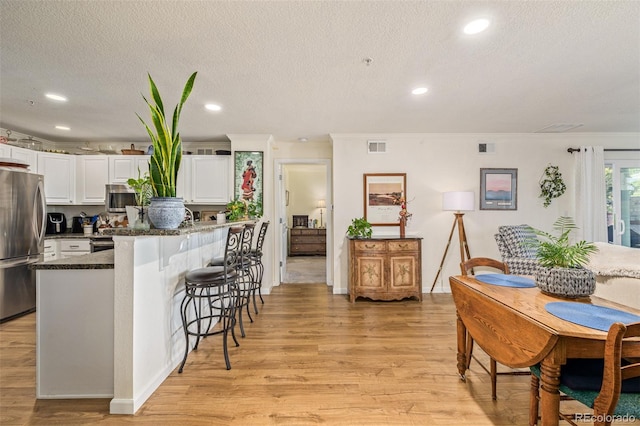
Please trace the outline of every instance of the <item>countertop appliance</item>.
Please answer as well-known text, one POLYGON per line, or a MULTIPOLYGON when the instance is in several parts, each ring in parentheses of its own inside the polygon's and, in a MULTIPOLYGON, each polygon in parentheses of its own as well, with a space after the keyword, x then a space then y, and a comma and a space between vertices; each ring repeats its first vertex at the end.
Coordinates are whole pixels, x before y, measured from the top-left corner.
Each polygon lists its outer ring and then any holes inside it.
POLYGON ((66 216, 62 213, 47 213, 46 218, 47 216, 46 235, 65 233, 67 229, 66 216))
POLYGON ((126 213, 126 206, 133 206, 137 205, 135 198, 135 193, 133 189, 127 185, 123 184, 105 184, 105 208, 108 213, 126 213))
POLYGON ((74 216, 72 219, 72 233, 83 233, 83 224, 85 220, 85 217, 81 216, 74 216))
POLYGON ((96 252, 113 249, 114 245, 113 238, 110 236, 103 236, 97 237, 91 237, 90 241, 91 253, 96 252))
POLYGON ((4 236, 0 240, 0 323, 35 310, 36 300, 36 270, 29 270, 29 264, 41 261, 44 250, 44 238, 46 226, 46 207, 43 176, 22 171, 7 170, 0 168, 0 235, 4 236))

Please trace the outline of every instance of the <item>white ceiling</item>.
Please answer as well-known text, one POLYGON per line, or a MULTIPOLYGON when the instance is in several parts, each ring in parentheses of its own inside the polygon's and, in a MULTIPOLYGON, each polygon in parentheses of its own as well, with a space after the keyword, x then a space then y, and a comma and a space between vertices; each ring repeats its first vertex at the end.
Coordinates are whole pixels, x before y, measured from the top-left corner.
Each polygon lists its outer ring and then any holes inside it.
POLYGON ((640 2, 634 1, 134 1, 0 0, 0 127, 54 141, 148 141, 148 137, 134 113, 149 117, 141 95, 148 92, 146 74, 150 72, 165 100, 165 108, 172 109, 190 73, 199 71, 192 94, 184 107, 180 128, 184 141, 224 140, 226 134, 258 133, 273 134, 276 140, 327 140, 329 133, 472 133, 533 132, 557 123, 583 123, 575 132, 640 132, 640 2), (460 29, 471 17, 486 16, 493 22, 487 31, 477 36, 465 36, 460 29), (64 93, 70 100, 65 104, 44 99, 44 92, 64 93), (203 109, 205 102, 219 103, 224 109, 214 114, 203 109), (411 96, 411 88, 428 85, 428 95, 411 96), (67 132, 54 129, 58 123, 72 128, 67 132), (368 66, 363 59, 374 59, 368 66))

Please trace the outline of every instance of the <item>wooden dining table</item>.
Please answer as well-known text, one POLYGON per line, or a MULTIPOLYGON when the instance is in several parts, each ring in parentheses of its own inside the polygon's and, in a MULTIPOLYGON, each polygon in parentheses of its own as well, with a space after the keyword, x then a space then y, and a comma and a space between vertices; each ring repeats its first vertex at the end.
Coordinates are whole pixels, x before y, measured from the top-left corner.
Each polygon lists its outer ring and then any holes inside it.
MULTIPOLYGON (((457 366, 460 376, 464 381, 467 367, 466 352, 467 332, 471 335, 478 346, 499 363, 514 368, 522 368, 541 363, 540 411, 542 426, 558 425, 560 396, 559 389, 561 368, 568 358, 603 358, 607 332, 572 323, 548 313, 545 308, 546 303, 569 300, 542 293, 538 287, 526 288, 507 287, 483 283, 470 276, 451 276, 450 284, 457 312, 457 366)), ((573 299, 573 301, 609 307, 640 315, 640 311, 592 296, 584 299, 573 299)), ((529 422, 535 424, 536 419, 529 422)))

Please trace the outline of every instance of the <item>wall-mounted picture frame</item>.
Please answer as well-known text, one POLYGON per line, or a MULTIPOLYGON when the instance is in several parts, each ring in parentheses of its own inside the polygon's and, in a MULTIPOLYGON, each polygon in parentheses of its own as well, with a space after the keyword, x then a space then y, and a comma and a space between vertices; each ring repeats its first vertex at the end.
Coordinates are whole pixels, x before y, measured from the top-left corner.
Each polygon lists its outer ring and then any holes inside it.
POLYGON ((250 203, 255 203, 257 207, 256 211, 261 216, 263 213, 263 151, 234 151, 234 199, 242 200, 246 200, 250 203))
POLYGON ((509 168, 480 168, 480 210, 517 210, 517 169, 509 168))
POLYGON ((364 186, 364 218, 373 226, 399 226, 399 214, 401 209, 400 198, 407 198, 406 179, 406 173, 379 173, 375 174, 363 174, 364 186))

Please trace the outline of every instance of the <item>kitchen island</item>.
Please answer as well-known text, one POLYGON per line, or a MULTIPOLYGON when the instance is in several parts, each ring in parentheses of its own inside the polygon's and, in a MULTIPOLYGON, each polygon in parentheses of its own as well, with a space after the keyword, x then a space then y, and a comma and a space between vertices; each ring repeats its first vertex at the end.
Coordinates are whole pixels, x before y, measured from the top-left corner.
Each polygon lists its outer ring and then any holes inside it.
MULTIPOLYGON (((46 263, 36 264, 40 286, 57 287, 64 284, 58 281, 49 281, 49 276, 61 270, 72 277, 65 279, 75 283, 85 301, 100 304, 105 310, 92 318, 88 310, 77 311, 75 329, 85 327, 91 330, 99 323, 112 332, 112 338, 90 343, 96 352, 103 350, 112 356, 112 370, 100 368, 111 380, 112 391, 95 388, 72 394, 55 390, 39 393, 38 397, 56 398, 111 397, 110 410, 111 414, 134 414, 181 361, 185 343, 179 309, 184 293, 184 277, 187 271, 206 265, 212 258, 223 254, 228 227, 246 223, 236 222, 218 225, 214 222, 203 222, 173 230, 139 230, 124 228, 104 229, 103 235, 113 235, 114 250, 46 263), (105 268, 112 276, 97 279, 100 269, 88 265, 106 264, 91 257, 112 252, 112 269, 105 268), (106 293, 99 297, 86 293, 82 286, 100 287, 106 293), (88 324, 78 316, 83 311, 90 319, 88 324), (76 269, 83 261, 87 263, 87 269, 76 269), (91 280, 84 276, 82 271, 91 271, 91 280)), ((73 329, 58 330, 47 338, 55 339, 65 334, 71 335, 68 350, 75 351, 86 336, 82 334, 75 334, 73 329)), ((50 300, 41 298, 37 307, 39 314, 51 309, 61 311, 65 309, 64 296, 50 300)), ((54 367, 38 361, 39 378, 45 366, 47 371, 54 367)), ((38 329, 38 343, 45 338, 44 330, 38 329)), ((55 378, 60 384, 66 380, 59 375, 55 378)), ((67 369, 69 375, 77 374, 67 369)))

